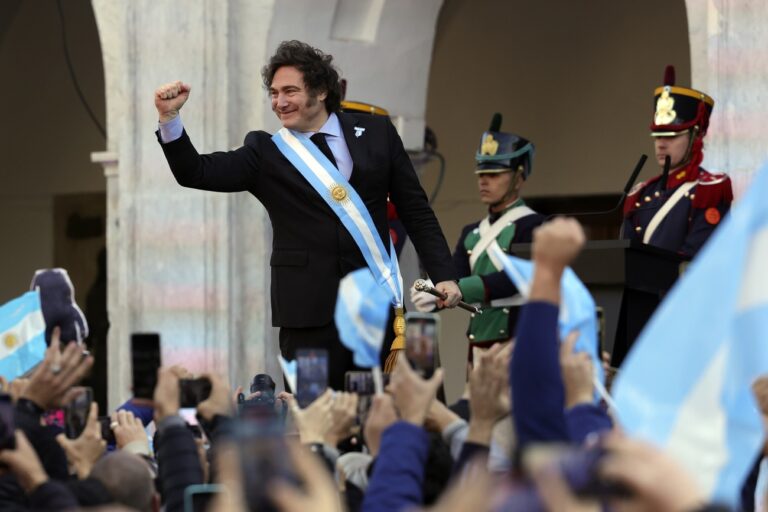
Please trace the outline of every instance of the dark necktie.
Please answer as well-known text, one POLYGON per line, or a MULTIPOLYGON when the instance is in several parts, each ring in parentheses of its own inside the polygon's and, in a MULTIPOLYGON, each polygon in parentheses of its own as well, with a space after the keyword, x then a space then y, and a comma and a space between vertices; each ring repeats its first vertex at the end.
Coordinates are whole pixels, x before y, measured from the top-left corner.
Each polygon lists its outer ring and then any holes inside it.
POLYGON ((323 133, 317 132, 309 138, 331 162, 338 170, 338 166, 330 148, 323 133))

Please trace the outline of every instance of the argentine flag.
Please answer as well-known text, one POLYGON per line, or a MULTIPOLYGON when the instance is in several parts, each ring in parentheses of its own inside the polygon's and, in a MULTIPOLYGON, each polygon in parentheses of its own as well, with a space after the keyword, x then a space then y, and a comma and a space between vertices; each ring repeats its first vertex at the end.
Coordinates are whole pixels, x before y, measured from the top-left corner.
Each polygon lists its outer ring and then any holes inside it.
MULTIPOLYGON (((585 352, 589 354, 592 360, 594 371, 594 382, 602 388, 603 376, 602 362, 597 340, 597 322, 595 302, 587 288, 579 279, 572 269, 568 266, 563 274, 561 281, 561 302, 559 310, 558 327, 560 340, 564 341, 568 334, 575 330, 579 330, 579 336, 574 346, 574 352, 585 352)), ((504 271, 517 288, 520 293, 527 301, 533 274, 533 262, 504 253, 497 244, 492 244, 488 249, 490 257, 501 264, 504 271)))
POLYGON ((0 306, 0 374, 8 381, 18 378, 33 368, 44 359, 46 349, 45 334, 45 323, 42 312, 39 291, 35 290, 26 293, 20 297, 0 306))
POLYGON ((735 504, 742 482, 762 443, 763 427, 750 388, 755 378, 768 372, 768 200, 768 168, 767 164, 756 177, 747 193, 714 234, 666 298, 641 334, 624 363, 614 386, 614 394, 620 422, 629 434, 647 439, 661 446, 686 466, 713 500, 735 504))
POLYGON ((340 282, 335 312, 335 321, 341 342, 354 353, 354 363, 358 366, 366 368, 372 368, 379 366, 379 357, 385 334, 385 330, 391 304, 390 298, 385 289, 378 285, 371 271, 367 268, 361 268, 345 276, 340 282))

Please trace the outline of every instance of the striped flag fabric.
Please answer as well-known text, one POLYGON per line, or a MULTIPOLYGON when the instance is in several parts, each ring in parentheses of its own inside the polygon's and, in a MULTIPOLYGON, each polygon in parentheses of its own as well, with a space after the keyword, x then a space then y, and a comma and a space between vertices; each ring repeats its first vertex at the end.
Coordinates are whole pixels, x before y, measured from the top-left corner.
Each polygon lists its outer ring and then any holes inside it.
POLYGON ((372 368, 379 365, 379 357, 385 334, 385 330, 391 304, 390 297, 382 287, 377 284, 374 277, 368 268, 361 268, 345 276, 340 283, 335 312, 335 321, 341 342, 354 353, 354 363, 358 366, 366 368, 372 368))
POLYGON ((23 375, 40 363, 44 358, 46 349, 45 332, 46 326, 42 312, 39 291, 35 290, 27 293, 5 304, 0 307, 0 373, 6 380, 10 381, 23 375))
POLYGON ((736 505, 741 485, 762 444, 764 433, 760 416, 750 388, 756 377, 768 373, 768 200, 768 163, 756 177, 750 189, 721 224, 658 309, 632 348, 614 384, 614 394, 620 422, 628 433, 654 442, 680 461, 694 474, 711 499, 736 505))
MULTIPOLYGON (((568 334, 575 330, 579 330, 579 336, 574 346, 574 352, 585 352, 589 354, 592 360, 595 374, 593 380, 597 383, 603 383, 603 372, 597 337, 597 320, 595 303, 589 291, 569 266, 563 274, 561 281, 561 302, 559 311, 558 328, 561 341, 565 340, 568 334)), ((493 260, 498 262, 503 266, 503 270, 515 285, 522 296, 527 300, 533 275, 533 262, 504 253, 496 243, 488 249, 493 260)))

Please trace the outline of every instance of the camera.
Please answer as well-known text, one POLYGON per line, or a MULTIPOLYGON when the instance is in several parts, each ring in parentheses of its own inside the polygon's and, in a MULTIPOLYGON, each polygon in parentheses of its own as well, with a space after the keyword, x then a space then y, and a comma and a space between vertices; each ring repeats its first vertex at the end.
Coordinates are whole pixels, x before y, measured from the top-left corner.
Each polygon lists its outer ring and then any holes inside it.
POLYGON ((274 380, 267 374, 256 374, 250 386, 250 393, 253 394, 259 392, 259 396, 253 397, 249 401, 256 403, 268 405, 275 405, 275 390, 276 386, 274 380))
POLYGON ((242 393, 238 395, 239 414, 241 418, 260 422, 265 421, 271 421, 275 419, 280 419, 284 420, 287 409, 280 407, 275 395, 276 386, 274 380, 267 374, 256 374, 253 379, 249 389, 251 397, 247 399, 242 393))

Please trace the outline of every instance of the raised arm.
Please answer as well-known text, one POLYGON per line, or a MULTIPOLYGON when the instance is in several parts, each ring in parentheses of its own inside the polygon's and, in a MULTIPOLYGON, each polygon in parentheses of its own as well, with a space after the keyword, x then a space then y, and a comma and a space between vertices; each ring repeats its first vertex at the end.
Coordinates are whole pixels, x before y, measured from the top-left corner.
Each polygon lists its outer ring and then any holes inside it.
POLYGON ((179 111, 189 98, 191 87, 179 80, 161 86, 154 92, 154 100, 158 115, 160 129, 157 132, 158 140, 176 180, 182 186, 210 191, 229 192, 250 191, 258 195, 257 172, 260 166, 258 145, 260 139, 255 131, 248 135, 243 146, 233 151, 198 154, 181 122, 179 111))

